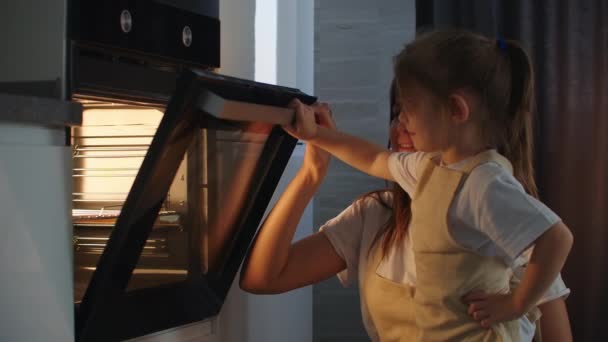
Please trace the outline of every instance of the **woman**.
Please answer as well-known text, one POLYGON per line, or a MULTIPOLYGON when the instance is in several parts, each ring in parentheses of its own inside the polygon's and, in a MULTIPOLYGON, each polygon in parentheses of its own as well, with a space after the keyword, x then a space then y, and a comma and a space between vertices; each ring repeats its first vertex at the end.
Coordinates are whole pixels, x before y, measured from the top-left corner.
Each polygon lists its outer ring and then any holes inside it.
MULTIPOLYGON (((240 285, 244 290, 254 293, 280 293, 319 282, 337 274, 341 282, 346 285, 356 281, 360 289, 362 315, 365 327, 372 340, 396 340, 416 334, 416 321, 402 319, 402 312, 411 309, 416 279, 412 248, 407 232, 411 214, 409 197, 398 185, 389 190, 380 190, 362 196, 340 214, 323 225, 319 232, 292 244, 296 227, 306 206, 316 191, 326 173, 329 160, 328 154, 308 144, 302 167, 284 192, 264 223, 242 269, 240 285), (398 294, 391 297, 385 293, 398 294)), ((571 341, 571 334, 564 299, 569 291, 559 278, 538 305, 544 316, 540 319, 544 341, 571 341)), ((390 147, 396 151, 413 152, 413 146, 409 134, 398 124, 399 105, 396 101, 395 84, 391 88, 391 110, 390 147)), ((530 341, 537 330, 531 321, 534 317, 525 317, 519 320, 522 341, 530 341)), ((318 103, 317 108, 319 123, 330 128, 336 128, 326 106, 318 103)), ((514 282, 521 273, 527 259, 523 255, 515 269, 514 282)))

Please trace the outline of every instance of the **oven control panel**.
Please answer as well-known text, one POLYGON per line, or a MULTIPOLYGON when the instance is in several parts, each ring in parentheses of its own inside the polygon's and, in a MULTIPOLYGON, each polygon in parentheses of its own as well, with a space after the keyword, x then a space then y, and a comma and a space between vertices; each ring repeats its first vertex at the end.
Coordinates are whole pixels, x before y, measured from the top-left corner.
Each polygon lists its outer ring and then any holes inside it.
POLYGON ((145 0, 116 0, 98 1, 72 0, 68 10, 69 21, 69 40, 78 45, 116 53, 171 62, 177 64, 186 64, 204 68, 219 68, 220 50, 220 23, 217 17, 207 16, 160 2, 145 0))

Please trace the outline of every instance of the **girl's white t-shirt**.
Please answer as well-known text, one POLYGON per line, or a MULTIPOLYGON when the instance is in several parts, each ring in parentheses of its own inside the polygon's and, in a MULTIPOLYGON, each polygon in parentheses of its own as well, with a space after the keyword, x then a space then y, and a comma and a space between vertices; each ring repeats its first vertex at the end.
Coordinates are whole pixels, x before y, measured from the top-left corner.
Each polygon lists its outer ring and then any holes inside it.
MULTIPOLYGON (((361 283, 369 260, 368 251, 377 232, 389 219, 391 211, 373 197, 367 197, 355 202, 336 217, 328 221, 320 228, 326 235, 336 251, 346 263, 346 269, 338 274, 338 278, 344 286, 349 286, 354 282, 361 283)), ((410 240, 406 237, 404 244, 391 250, 387 258, 381 262, 377 269, 377 274, 390 280, 415 286, 415 266, 413 258, 413 253, 410 240)), ((570 292, 559 276, 539 302, 539 304, 558 298, 567 296, 570 292)), ((360 301, 361 311, 364 325, 372 341, 378 341, 376 330, 369 316, 368 309, 363 301, 360 301)), ((535 326, 526 318, 521 318, 520 323, 520 330, 523 341, 531 341, 535 331, 535 326)), ((522 266, 528 261, 530 249, 528 250, 513 263, 514 269, 514 278, 521 277, 523 270, 522 266)), ((381 194, 383 202, 390 206, 392 198, 390 192, 385 192, 381 194)))
MULTIPOLYGON (((453 239, 463 247, 477 252, 481 255, 500 258, 508 265, 512 266, 520 255, 533 244, 536 239, 552 226, 562 220, 557 215, 541 202, 526 193, 522 185, 506 170, 495 162, 486 162, 473 169, 456 195, 448 212, 448 222, 449 232, 453 239)), ((394 153, 389 157, 388 167, 396 182, 413 198, 419 175, 420 163, 430 154, 422 152, 394 153)), ((467 159, 457 163, 440 167, 459 170, 466 164, 467 159)))

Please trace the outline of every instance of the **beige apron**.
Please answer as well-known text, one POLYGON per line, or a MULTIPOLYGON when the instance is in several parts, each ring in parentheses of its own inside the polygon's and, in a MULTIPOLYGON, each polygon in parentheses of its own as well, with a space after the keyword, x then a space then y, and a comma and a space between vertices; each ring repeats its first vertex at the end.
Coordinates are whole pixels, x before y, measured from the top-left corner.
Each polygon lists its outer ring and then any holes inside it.
POLYGON ((462 302, 462 296, 474 290, 482 290, 488 293, 508 293, 510 289, 509 283, 511 272, 500 259, 481 256, 458 245, 449 234, 448 225, 448 210, 455 196, 471 171, 477 166, 488 161, 493 161, 512 172, 510 162, 493 150, 489 150, 471 158, 461 170, 453 170, 438 166, 431 156, 424 160, 418 170, 419 179, 415 195, 412 199, 412 223, 410 232, 414 250, 417 276, 416 291, 414 298, 416 320, 419 331, 418 341, 508 341, 519 342, 520 338, 518 321, 511 321, 495 325, 492 329, 484 329, 467 312, 467 305, 462 302))
MULTIPOLYGON (((377 274, 377 269, 381 261, 381 248, 374 248, 372 254, 372 259, 368 262, 367 267, 361 288, 361 295, 366 305, 369 318, 373 323, 381 342, 389 341, 413 341, 417 338, 418 328, 416 324, 413 299, 415 292, 415 288, 409 285, 397 283, 382 277, 377 274)), ((537 322, 541 312, 535 308, 527 315, 531 322, 537 322)), ((540 331, 539 325, 537 324, 534 342, 541 342, 540 331)))
POLYGON ((371 253, 372 259, 367 263, 367 267, 361 287, 360 294, 368 309, 369 318, 373 323, 381 342, 400 342, 413 341, 418 331, 414 314, 414 287, 404 284, 397 283, 379 276, 376 272, 381 260, 381 242, 379 242, 371 253))

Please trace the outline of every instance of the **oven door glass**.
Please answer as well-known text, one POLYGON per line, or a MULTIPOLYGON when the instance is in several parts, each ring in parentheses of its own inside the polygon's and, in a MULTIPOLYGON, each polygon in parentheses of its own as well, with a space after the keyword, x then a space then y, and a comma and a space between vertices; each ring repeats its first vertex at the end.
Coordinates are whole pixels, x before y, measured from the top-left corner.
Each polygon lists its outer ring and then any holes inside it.
POLYGON ((212 73, 187 71, 178 78, 174 94, 164 110, 131 107, 109 113, 108 104, 85 104, 84 125, 73 133, 74 159, 75 276, 77 311, 77 340, 116 340, 139 336, 204 319, 218 314, 296 142, 280 128, 280 124, 292 121, 293 113, 284 107, 295 97, 310 104, 316 100, 296 90, 220 76, 212 73))
MULTIPOLYGON (((73 209, 72 213, 74 226, 74 299, 77 304, 81 301, 101 255, 105 248, 127 196, 163 115, 162 111, 157 108, 110 103, 102 101, 81 101, 84 109, 82 127, 72 127, 73 172, 73 209)), ((132 278, 130 287, 148 287, 187 279, 187 260, 182 252, 187 250, 186 236, 182 221, 187 216, 184 178, 186 177, 184 170, 188 158, 184 158, 162 206, 151 232, 143 248, 139 262, 142 266, 132 278), (155 276, 154 271, 163 269, 155 273, 164 272, 162 276, 155 276)))

